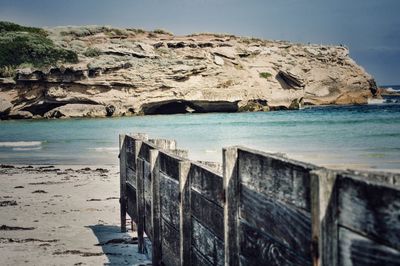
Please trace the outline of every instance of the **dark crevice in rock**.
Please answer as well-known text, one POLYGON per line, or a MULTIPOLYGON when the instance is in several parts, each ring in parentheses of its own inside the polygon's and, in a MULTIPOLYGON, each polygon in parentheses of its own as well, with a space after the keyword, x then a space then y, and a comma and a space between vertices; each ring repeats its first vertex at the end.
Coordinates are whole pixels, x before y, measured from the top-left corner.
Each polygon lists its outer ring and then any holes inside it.
POLYGON ((305 85, 303 80, 298 76, 288 71, 284 72, 285 71, 279 71, 276 77, 276 78, 281 85, 283 89, 296 89, 296 90, 300 89, 304 89, 305 85))
POLYGON ((65 105, 67 103, 62 102, 52 103, 47 103, 43 102, 42 104, 32 105, 29 106, 22 109, 22 110, 27 111, 28 111, 34 115, 38 115, 42 116, 47 112, 55 108, 65 105))
MULTIPOLYGON (((36 99, 35 102, 34 102, 23 108, 21 110, 30 112, 33 115, 38 115, 42 116, 49 111, 61 106, 63 106, 69 104, 80 104, 97 105, 98 103, 91 100, 74 100, 62 101, 54 100, 50 98, 46 97, 45 99, 36 99)), ((111 114, 112 116, 112 108, 109 110, 111 114)), ((115 107, 114 110, 115 112, 115 107)))
POLYGON ((196 113, 222 112, 238 112, 238 101, 231 102, 227 101, 197 101, 175 100, 169 100, 171 101, 166 101, 151 103, 143 105, 142 109, 142 113, 146 115, 153 114, 173 114, 196 113))

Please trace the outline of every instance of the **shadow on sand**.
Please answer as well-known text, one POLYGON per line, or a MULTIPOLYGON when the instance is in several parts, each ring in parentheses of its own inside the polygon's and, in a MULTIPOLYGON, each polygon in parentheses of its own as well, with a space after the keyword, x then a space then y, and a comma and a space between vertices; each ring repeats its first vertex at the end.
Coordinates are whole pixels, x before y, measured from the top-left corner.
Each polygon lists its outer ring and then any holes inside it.
POLYGON ((129 233, 121 233, 120 227, 116 226, 108 225, 97 224, 97 225, 86 226, 91 229, 98 240, 98 245, 102 247, 103 252, 107 257, 109 261, 106 265, 114 266, 119 265, 148 265, 149 261, 146 255, 138 253, 137 239, 132 237, 129 233))

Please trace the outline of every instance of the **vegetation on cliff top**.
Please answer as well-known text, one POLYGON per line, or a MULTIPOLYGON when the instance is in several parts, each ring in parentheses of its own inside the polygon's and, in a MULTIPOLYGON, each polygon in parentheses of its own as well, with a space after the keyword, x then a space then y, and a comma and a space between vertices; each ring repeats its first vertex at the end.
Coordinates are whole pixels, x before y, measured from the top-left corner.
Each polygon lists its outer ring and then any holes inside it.
POLYGON ((21 65, 32 65, 35 67, 43 67, 53 65, 59 62, 65 63, 63 62, 75 63, 78 61, 78 57, 75 52, 58 47, 47 37, 47 33, 42 29, 38 28, 21 26, 10 22, 0 22, 0 76, 6 77, 15 75, 15 69, 21 65))

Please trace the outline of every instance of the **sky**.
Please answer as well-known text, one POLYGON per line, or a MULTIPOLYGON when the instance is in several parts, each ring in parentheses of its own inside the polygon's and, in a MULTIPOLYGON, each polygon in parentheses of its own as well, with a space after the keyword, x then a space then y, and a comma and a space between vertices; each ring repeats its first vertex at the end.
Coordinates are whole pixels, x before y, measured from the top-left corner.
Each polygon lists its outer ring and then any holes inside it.
POLYGON ((379 85, 391 85, 400 84, 400 0, 107 0, 70 0, 66 1, 48 0, 0 0, 0 19, 33 26, 96 25, 108 25, 116 27, 144 28, 150 30, 157 28, 167 29, 177 35, 204 32, 231 33, 236 35, 256 37, 277 40, 286 40, 305 43, 328 44, 342 44, 349 47, 351 57, 375 77, 379 85))

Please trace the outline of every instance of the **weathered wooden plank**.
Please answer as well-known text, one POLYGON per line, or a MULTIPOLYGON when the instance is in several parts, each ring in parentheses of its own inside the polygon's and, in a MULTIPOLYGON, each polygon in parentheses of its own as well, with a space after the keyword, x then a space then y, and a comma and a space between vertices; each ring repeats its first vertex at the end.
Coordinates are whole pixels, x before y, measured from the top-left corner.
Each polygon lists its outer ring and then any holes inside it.
POLYGON ((138 219, 137 212, 137 206, 136 189, 129 183, 128 182, 126 187, 127 205, 127 212, 133 221, 135 221, 136 224, 137 222, 137 217, 138 219))
POLYGON ((153 144, 157 148, 163 150, 174 150, 177 148, 177 144, 176 140, 162 139, 149 139, 149 142, 153 144))
POLYGON ((248 188, 244 184, 240 188, 240 207, 239 216, 243 219, 250 225, 266 234, 289 249, 294 250, 299 254, 311 260, 311 214, 290 205, 265 196, 248 188))
POLYGON ((172 150, 169 150, 169 153, 173 154, 175 156, 179 157, 183 159, 188 159, 189 155, 189 151, 188 150, 180 149, 176 149, 172 150))
POLYGON ((178 181, 179 177, 179 162, 182 161, 178 158, 166 153, 162 151, 161 150, 159 154, 160 166, 160 171, 164 173, 166 175, 178 181))
MULTIPOLYGON (((144 160, 143 165, 143 174, 144 196, 144 206, 145 218, 144 216, 145 222, 145 231, 148 236, 152 239, 153 239, 152 228, 152 212, 151 208, 152 204, 152 199, 151 178, 151 174, 150 163, 144 160)), ((151 152, 151 150, 148 151, 151 152)))
POLYGON ((179 184, 176 180, 169 177, 160 172, 160 198, 161 216, 169 222, 173 226, 178 230, 180 225, 179 219, 179 201, 180 203, 179 194, 179 184))
POLYGON ((212 266, 213 264, 206 259, 201 253, 194 248, 192 248, 191 253, 191 262, 193 266, 212 266))
POLYGON ((295 161, 279 157, 275 155, 240 148, 238 152, 239 162, 239 170, 240 182, 244 184, 255 191, 271 196, 285 202, 288 202, 300 208, 310 211, 310 172, 314 167, 310 165, 295 161))
POLYGON ((396 173, 384 172, 373 172, 363 171, 347 170, 346 172, 348 173, 347 176, 353 176, 359 179, 366 180, 373 182, 378 182, 386 184, 390 186, 392 185, 398 187, 400 187, 400 174, 396 173))
POLYGON ((126 203, 126 179, 127 175, 126 154, 126 139, 125 135, 120 135, 119 138, 119 146, 120 154, 119 152, 120 164, 120 216, 121 228, 121 232, 126 232, 126 212, 127 208, 126 203))
POLYGON ((338 265, 337 257, 338 253, 338 224, 337 217, 338 213, 337 202, 337 182, 336 173, 332 171, 321 169, 311 172, 312 218, 312 249, 313 265, 317 266, 322 265, 338 265))
POLYGON ((180 265, 179 257, 176 256, 175 252, 168 247, 163 245, 165 244, 163 242, 162 245, 162 265, 169 266, 176 266, 180 265))
POLYGON ((207 260, 211 262, 212 265, 224 265, 224 243, 209 230, 198 221, 194 217, 192 220, 192 243, 193 247, 201 253, 207 260))
POLYGON ((126 180, 133 186, 136 187, 136 171, 132 170, 131 168, 127 168, 126 174, 127 174, 126 180))
POLYGON ((238 197, 239 193, 238 188, 238 150, 234 147, 223 149, 223 186, 225 193, 224 216, 224 243, 225 265, 235 266, 239 265, 239 242, 237 237, 238 221, 238 197))
POLYGON ((200 194, 196 191, 192 190, 191 197, 191 201, 192 215, 211 231, 219 238, 223 241, 224 237, 224 219, 223 214, 224 216, 223 208, 207 199, 200 194))
POLYGON ((400 266, 400 251, 373 241, 373 240, 366 238, 349 230, 345 228, 339 227, 339 265, 347 266, 351 266, 384 265, 389 265, 393 266, 395 265, 400 266))
POLYGON ((134 171, 136 170, 136 166, 135 149, 135 139, 130 136, 126 136, 126 156, 127 168, 132 170, 134 171))
POLYGON ((161 236, 162 254, 162 260, 165 265, 180 265, 180 261, 179 246, 180 242, 179 235, 179 231, 174 228, 167 223, 164 219, 161 219, 161 230, 162 238, 161 236))
POLYGON ((338 219, 339 224, 365 235, 374 240, 400 250, 400 190, 395 187, 391 187, 379 184, 340 175, 338 183, 338 196, 339 194, 338 205, 340 210, 338 219))
POLYGON ((210 200, 222 207, 224 199, 223 190, 223 177, 210 169, 207 169, 199 165, 192 163, 192 165, 189 174, 192 180, 192 188, 200 193, 205 197, 210 200))
POLYGON ((244 222, 240 220, 239 226, 240 252, 241 258, 240 256, 241 265, 257 266, 260 265, 274 265, 278 266, 283 265, 311 265, 311 258, 305 258, 282 245, 274 239, 264 234, 260 231, 248 225, 244 222))
POLYGON ((147 202, 145 202, 145 217, 144 222, 145 220, 145 225, 144 230, 147 236, 152 240, 153 238, 152 218, 151 217, 151 203, 147 202))
POLYGON ((223 171, 223 168, 221 163, 212 161, 198 161, 196 162, 207 167, 208 168, 212 169, 212 170, 220 175, 222 175, 223 171))
POLYGON ((161 244, 161 224, 160 201, 160 181, 159 162, 158 157, 159 151, 154 149, 150 151, 151 182, 152 196, 152 225, 153 233, 152 231, 153 239, 152 262, 153 265, 161 265, 162 258, 161 249, 162 249, 161 244))
POLYGON ((191 226, 192 228, 191 219, 191 179, 188 174, 190 169, 191 163, 188 161, 182 161, 179 165, 179 180, 180 202, 179 206, 180 224, 179 230, 180 238, 180 259, 181 265, 190 266, 191 264, 190 260, 191 258, 190 251, 191 253, 191 226))
POLYGON ((144 160, 145 161, 149 162, 150 160, 150 150, 155 148, 153 146, 147 142, 142 142, 142 144, 139 151, 138 157, 144 160))
POLYGON ((144 253, 145 249, 144 244, 144 238, 145 216, 145 208, 144 193, 143 174, 144 172, 143 167, 143 161, 140 157, 136 159, 137 173, 137 181, 136 185, 137 199, 137 213, 138 221, 137 219, 138 239, 138 246, 139 252, 144 253))

